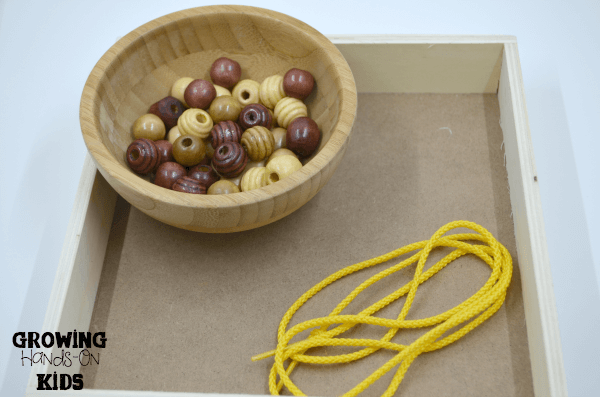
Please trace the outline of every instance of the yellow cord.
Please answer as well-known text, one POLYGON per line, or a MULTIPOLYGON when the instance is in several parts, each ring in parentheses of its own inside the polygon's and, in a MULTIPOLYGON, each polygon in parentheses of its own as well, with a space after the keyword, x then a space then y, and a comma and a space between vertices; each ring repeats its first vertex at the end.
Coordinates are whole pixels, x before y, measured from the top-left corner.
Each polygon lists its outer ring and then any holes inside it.
POLYGON ((397 371, 383 396, 390 397, 395 393, 412 361, 422 353, 437 350, 459 339, 493 315, 503 304, 512 274, 512 259, 509 252, 484 228, 472 222, 464 221, 454 221, 440 228, 429 240, 411 244, 381 256, 342 269, 323 280, 301 296, 286 312, 279 326, 277 349, 252 357, 253 362, 275 355, 275 361, 268 376, 270 393, 277 396, 284 385, 295 396, 306 395, 290 380, 290 375, 300 362, 316 364, 348 363, 365 357, 383 348, 398 352, 394 357, 345 394, 344 397, 353 397, 362 392, 383 375, 399 364, 397 371), (419 286, 451 262, 465 254, 474 254, 487 263, 492 271, 489 279, 479 291, 458 306, 436 316, 415 320, 405 320, 419 286), (355 272, 384 262, 415 250, 421 250, 409 258, 371 277, 356 288, 326 317, 318 318, 303 322, 285 331, 295 312, 309 299, 332 282, 355 272), (376 282, 410 265, 417 262, 413 280, 391 294, 355 315, 344 315, 340 314, 357 295, 376 282), (380 340, 364 339, 335 338, 357 324, 368 324, 390 328, 380 340), (429 327, 436 326, 408 346, 390 342, 399 329, 429 327), (353 353, 331 356, 313 356, 305 354, 308 349, 322 346, 356 346, 365 348, 353 353), (372 315, 404 295, 408 296, 397 319, 384 319, 372 315), (430 252, 436 247, 450 247, 456 248, 424 273, 423 269, 430 252), (315 327, 307 339, 290 344, 291 339, 300 332, 315 327), (442 236, 450 230, 461 227, 478 232, 442 236), (467 322, 461 329, 439 340, 444 333, 458 325, 467 322), (478 241, 484 244, 469 244, 464 241, 478 241), (283 365, 287 358, 291 360, 287 368, 283 365), (342 324, 332 329, 327 328, 334 324, 342 324))

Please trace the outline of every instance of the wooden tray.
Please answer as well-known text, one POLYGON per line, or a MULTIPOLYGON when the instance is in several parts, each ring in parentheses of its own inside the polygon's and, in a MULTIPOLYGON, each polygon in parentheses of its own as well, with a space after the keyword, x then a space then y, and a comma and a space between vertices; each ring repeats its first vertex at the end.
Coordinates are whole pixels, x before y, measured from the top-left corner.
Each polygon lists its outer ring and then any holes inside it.
MULTIPOLYGON (((37 395, 37 373, 82 373, 85 387, 77 395, 128 396, 147 395, 151 389, 161 396, 181 395, 175 392, 266 394, 269 361, 252 363, 249 356, 274 348, 276 327, 286 309, 308 288, 340 268, 430 237, 442 224, 459 219, 475 221, 487 228, 511 251, 516 267, 505 305, 495 316, 454 345, 417 358, 397 393, 404 395, 525 395, 554 396, 567 395, 539 194, 528 125, 516 40, 505 36, 330 36, 345 56, 354 74, 360 96, 353 140, 338 170, 329 183, 312 201, 285 219, 253 231, 219 236, 182 231, 152 220, 119 198, 87 158, 42 331, 105 331, 108 339, 106 348, 92 351, 100 356, 100 365, 63 368, 36 365, 32 371, 26 395, 37 395)), ((477 261, 462 257, 457 266, 421 287, 413 318, 429 316, 458 304, 480 287, 490 271, 477 261)), ((377 359, 354 367, 300 368, 294 378, 307 394, 341 395, 377 367, 377 359)), ((327 314, 346 292, 367 276, 367 271, 333 286, 299 313, 300 320, 327 314)), ((360 299, 354 307, 363 307, 404 279, 405 274, 360 299)), ((364 394, 379 395, 386 387, 384 379, 364 394)), ((393 306, 384 316, 393 316, 393 306)))

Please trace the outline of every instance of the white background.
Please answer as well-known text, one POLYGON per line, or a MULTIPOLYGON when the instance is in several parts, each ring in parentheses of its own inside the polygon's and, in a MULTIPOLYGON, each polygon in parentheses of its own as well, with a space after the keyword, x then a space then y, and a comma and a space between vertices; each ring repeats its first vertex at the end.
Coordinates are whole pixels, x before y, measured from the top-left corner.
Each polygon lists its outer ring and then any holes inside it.
MULTIPOLYGON (((246 4, 273 9, 294 16, 326 34, 507 34, 517 36, 518 40, 550 254, 568 388, 571 396, 600 396, 600 205, 600 152, 600 2, 596 1, 428 1, 389 1, 368 3, 364 1, 258 1, 246 4)), ((142 24, 167 13, 191 7, 212 4, 199 1, 48 1, 0 0, 0 227, 0 303, 0 396, 23 395, 29 370, 20 366, 19 350, 11 346, 12 333, 19 331, 40 331, 74 199, 86 150, 80 132, 78 116, 79 100, 85 80, 96 62, 117 39, 142 24)))

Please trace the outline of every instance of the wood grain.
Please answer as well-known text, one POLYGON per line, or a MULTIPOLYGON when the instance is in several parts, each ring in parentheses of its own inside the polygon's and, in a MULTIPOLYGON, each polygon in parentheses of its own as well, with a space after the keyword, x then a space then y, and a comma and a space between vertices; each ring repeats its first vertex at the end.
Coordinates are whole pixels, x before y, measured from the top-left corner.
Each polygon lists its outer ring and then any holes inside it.
POLYGON ((80 119, 84 140, 101 173, 115 190, 129 202, 147 214, 165 223, 189 230, 220 233, 247 230, 268 224, 290 214, 308 201, 326 184, 345 152, 356 112, 356 88, 349 66, 337 48, 324 36, 306 24, 283 14, 258 8, 241 6, 209 6, 180 11, 154 20, 129 33, 108 50, 93 69, 85 85, 80 106, 80 119), (183 76, 210 80, 209 72, 212 62, 223 55, 235 60, 242 66, 242 79, 252 79, 260 82, 271 75, 284 73, 294 67, 310 71, 316 82, 316 89, 306 101, 310 115, 318 124, 323 134, 323 142, 317 154, 298 172, 284 181, 255 191, 226 196, 183 197, 154 185, 130 171, 125 162, 125 150, 132 140, 131 125, 152 104, 169 94, 174 83, 183 76))

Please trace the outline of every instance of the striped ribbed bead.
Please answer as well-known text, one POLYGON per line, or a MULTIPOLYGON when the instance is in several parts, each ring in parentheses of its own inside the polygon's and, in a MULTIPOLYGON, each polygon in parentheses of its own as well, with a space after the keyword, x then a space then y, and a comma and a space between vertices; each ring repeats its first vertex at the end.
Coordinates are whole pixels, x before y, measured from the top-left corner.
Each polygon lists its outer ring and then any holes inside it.
POLYGON ((207 188, 194 179, 186 176, 177 180, 172 187, 173 190, 186 193, 199 194, 206 194, 207 188))
POLYGON ((273 134, 266 128, 261 126, 258 126, 247 129, 242 135, 241 140, 241 145, 244 147, 252 161, 261 161, 270 156, 274 150, 274 146, 275 144, 273 134))
POLYGON ((302 101, 298 99, 289 97, 285 97, 277 103, 274 110, 274 114, 280 127, 287 128, 290 123, 295 119, 299 117, 307 117, 308 113, 306 105, 302 101))
POLYGON ((131 169, 136 173, 144 175, 154 171, 158 166, 160 158, 158 150, 153 141, 145 138, 140 138, 132 142, 129 146, 126 152, 126 159, 131 169))
POLYGON ((216 147, 212 161, 212 165, 217 173, 226 178, 233 178, 241 174, 244 170, 248 161, 248 157, 243 147, 238 142, 226 142, 216 147))
POLYGON ((211 146, 216 149, 220 144, 227 142, 235 142, 239 143, 242 135, 242 130, 238 124, 233 121, 222 121, 214 125, 211 131, 211 146))
POLYGON ((283 87, 283 77, 279 75, 275 75, 268 77, 262 82, 260 86, 259 93, 261 103, 265 105, 268 109, 273 109, 278 102, 286 96, 283 87))
POLYGON ((207 112, 201 109, 191 108, 184 111, 182 115, 179 118, 177 123, 178 129, 182 135, 193 135, 205 140, 208 137, 213 126, 213 121, 207 112))
POLYGON ((240 185, 241 190, 245 192, 256 189, 262 187, 266 185, 266 181, 264 176, 266 169, 265 167, 254 167, 247 171, 242 178, 240 185))

